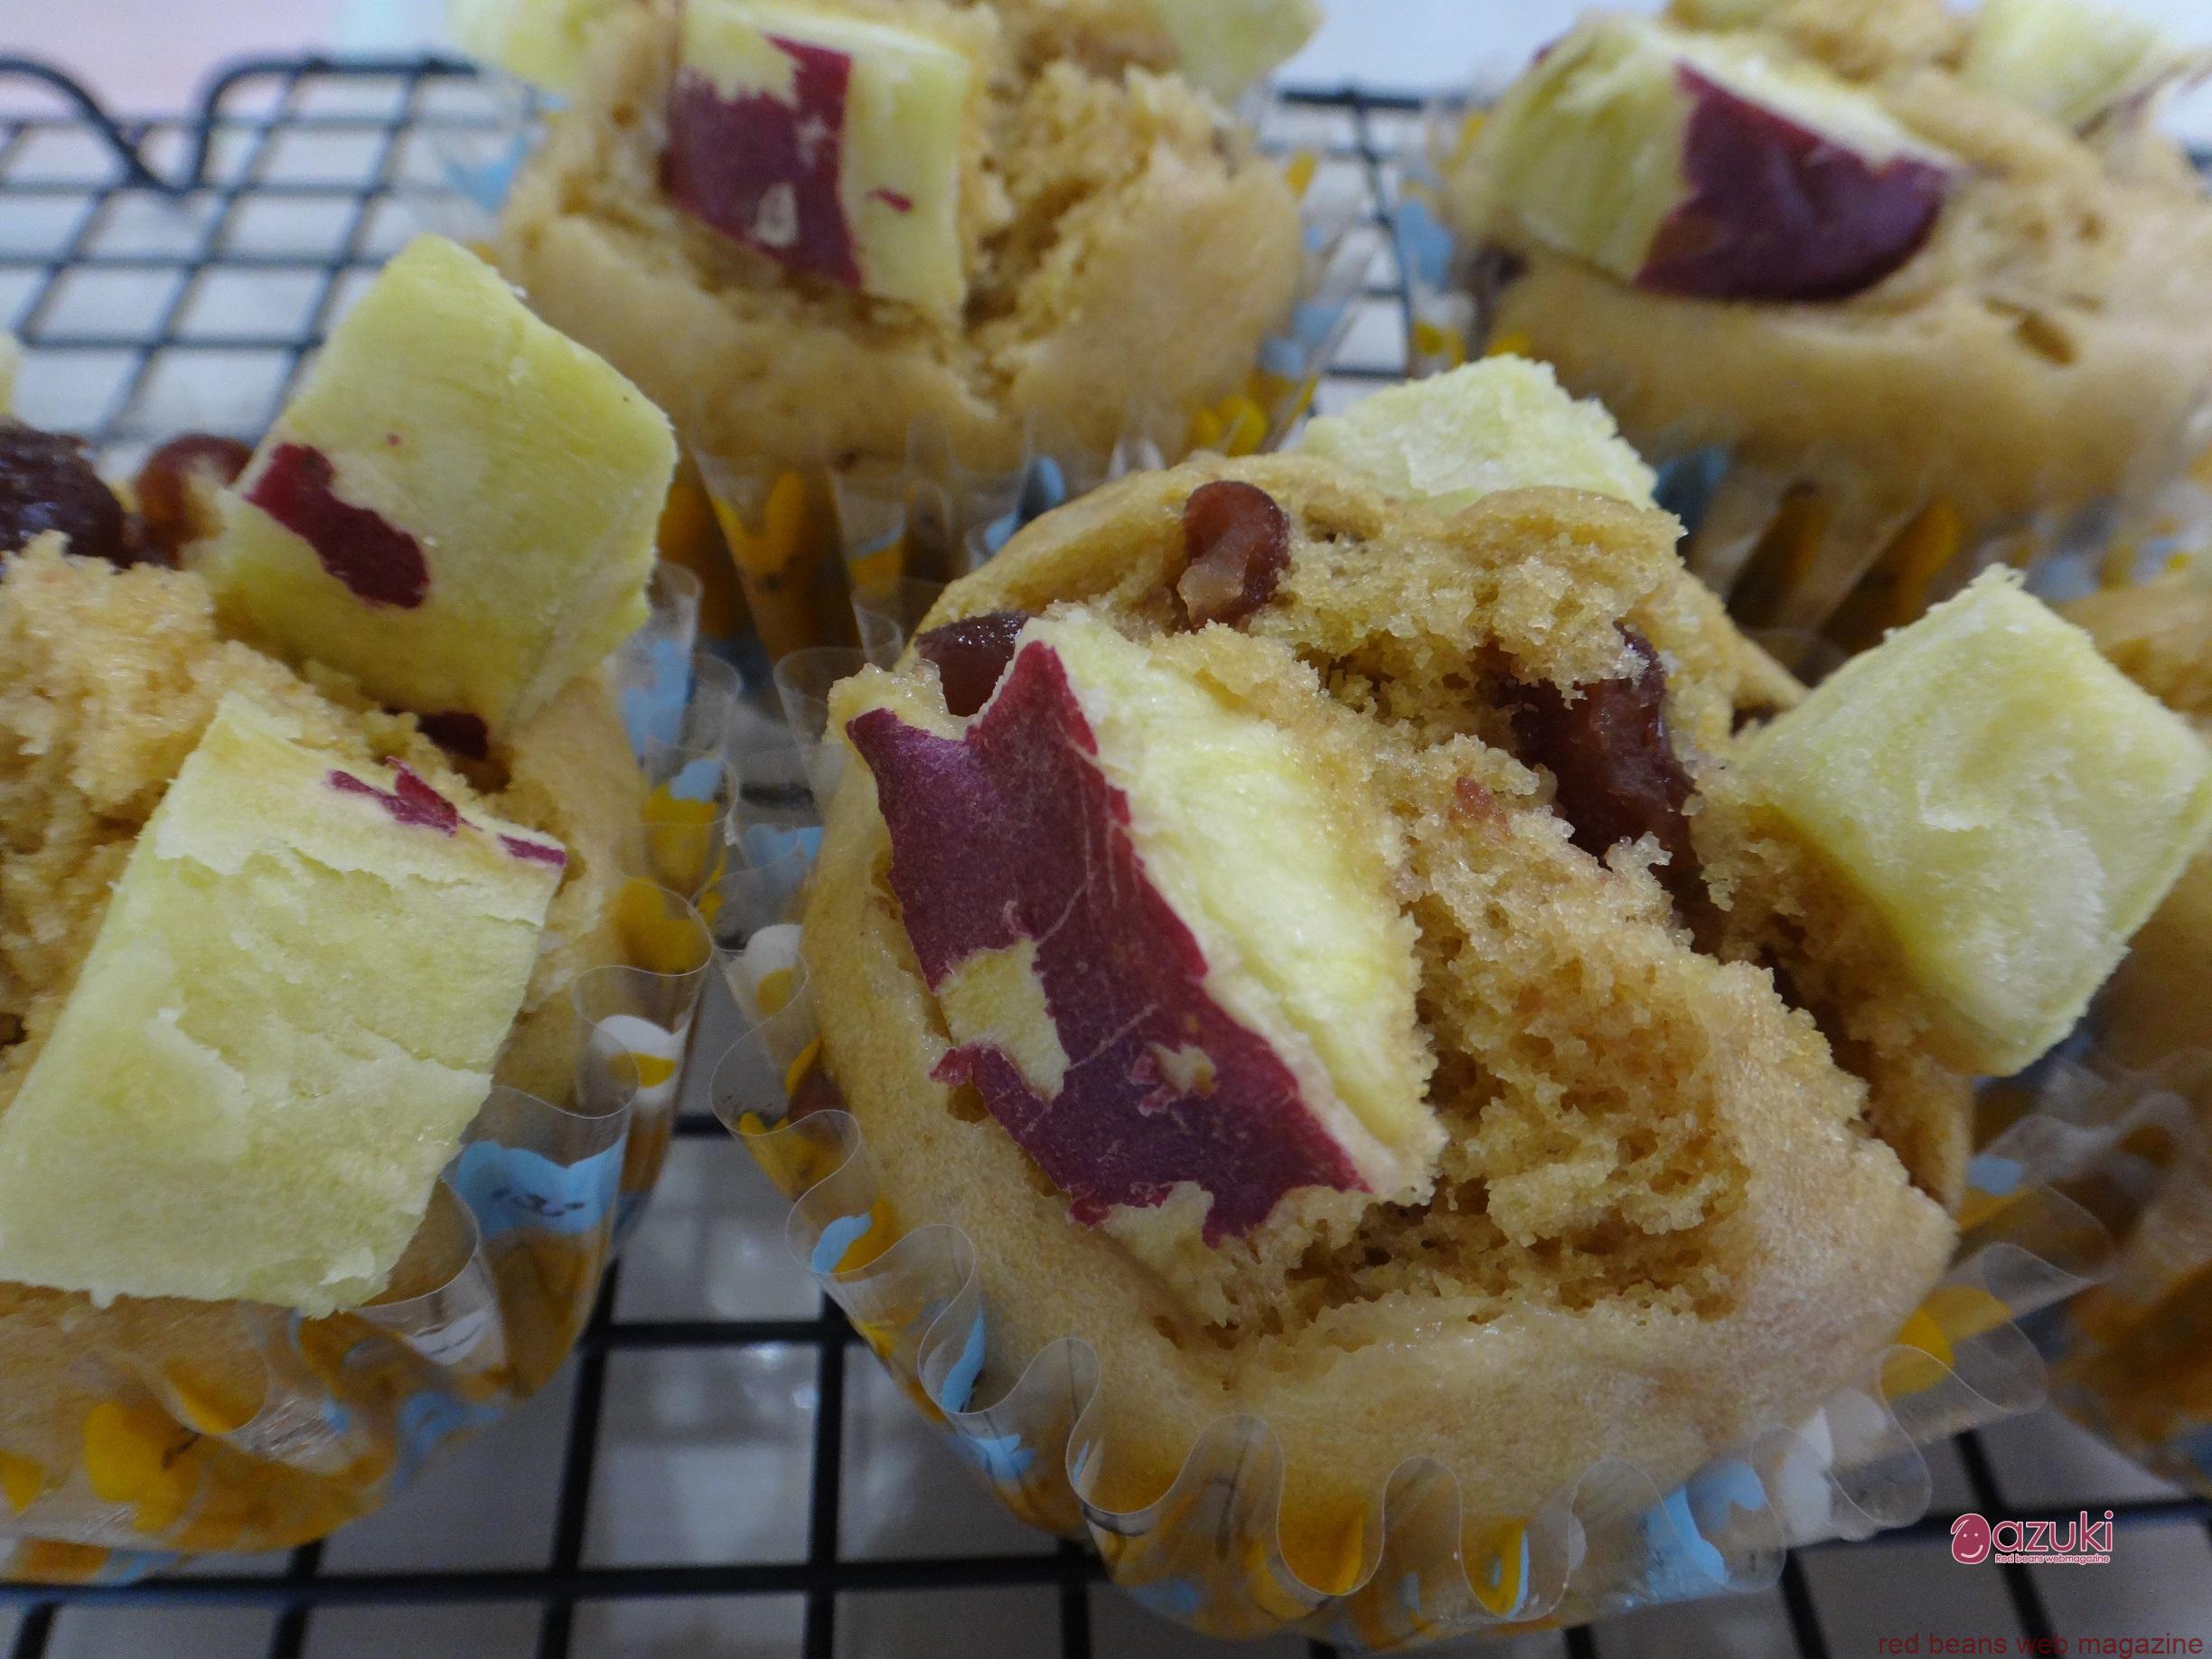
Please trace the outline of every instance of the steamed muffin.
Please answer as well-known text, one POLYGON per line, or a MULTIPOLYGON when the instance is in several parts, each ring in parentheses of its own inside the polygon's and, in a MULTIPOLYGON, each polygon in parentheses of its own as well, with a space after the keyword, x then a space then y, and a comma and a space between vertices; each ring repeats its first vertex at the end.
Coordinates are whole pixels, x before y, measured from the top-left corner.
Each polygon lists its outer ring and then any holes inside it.
MULTIPOLYGON (((1231 1411, 1266 1417, 1289 1455, 1287 1526, 1363 1509, 1405 1456, 1439 1457, 1479 1514, 1524 1515, 1598 1456, 1630 1456, 1664 1486, 1765 1423, 1795 1421, 1882 1349, 1948 1259, 1964 1155, 1966 1080, 1936 1060, 1864 907, 1730 783, 1737 727, 1796 702, 1797 686, 1739 635, 1673 556, 1674 521, 1646 506, 1564 489, 1503 489, 1453 515, 1389 498, 1347 469, 1305 457, 1192 464, 1124 481, 1040 521, 940 603, 916 655, 846 684, 832 708, 861 755, 834 803, 804 931, 830 1076, 862 1126, 893 1211, 905 1223, 952 1222, 976 1240, 998 1386, 1046 1341, 1073 1333, 1098 1349, 1110 1417, 1098 1502, 1129 1508, 1158 1495, 1204 1426, 1231 1411), (1071 685, 1144 865, 1214 965, 1204 1000, 1168 1009, 1193 1034, 1234 1006, 1296 1081, 1268 1092, 1147 1008, 1084 1053, 1021 1015, 1023 951, 986 952, 1010 1063, 975 1043, 982 972, 942 970, 947 938, 990 939, 1008 880, 1064 810, 1065 731, 1026 739, 1009 698, 1064 720, 1046 659, 1071 685), (1289 878, 1272 860, 1240 897, 1234 852, 1198 837, 1178 855, 1157 820, 1176 789, 1193 811, 1296 820, 1300 844, 1347 848, 1339 874, 1289 878), (1126 771, 1118 726, 1161 715, 1215 764, 1216 793, 1126 771), (1167 1084, 1113 1134, 1054 1131, 1052 1115, 1092 1110, 1072 1080, 1098 1065, 1167 1084), (1235 947, 1254 935, 1235 906, 1316 931, 1307 1005, 1235 947), (1211 547, 1279 545, 1261 599, 1194 580, 1193 514, 1211 547), (1204 1177, 1241 1111, 1268 1111, 1279 1137, 1233 1180, 1204 1177), (936 801, 955 815, 956 880, 893 839, 936 801), (975 737, 977 642, 1005 628, 995 662, 1007 675, 975 737), (1057 1070, 1055 1105, 1027 1118, 1024 1087, 1057 1070), (1332 1030, 1367 1056, 1363 1073, 1328 1061, 1332 1030), (1005 844, 972 804, 989 788, 1008 818, 1005 844)), ((1113 932, 1136 878, 1084 833, 1082 870, 1025 964, 1053 988, 1054 935, 1074 934, 1103 1019, 1188 941, 1113 932)))
POLYGON ((1969 19, 1926 0, 1809 0, 1732 5, 1681 0, 1664 25, 1599 17, 1541 61, 1446 168, 1445 214, 1472 260, 1491 337, 1551 361, 1571 389, 1603 398, 1655 464, 1717 454, 1732 472, 1688 557, 1748 626, 1822 627, 1857 650, 1964 582, 1986 539, 2028 527, 2052 541, 2085 511, 2132 507, 2182 473, 2212 436, 2212 207, 2184 152, 2148 122, 2161 59, 2145 43, 2138 59, 2099 64, 2132 27, 2061 0, 1996 0, 1969 19), (1648 116, 1664 98, 1619 94, 1621 121, 1654 121, 1644 161, 1604 175, 1559 162, 1541 190, 1523 156, 1565 153, 1551 127, 1570 119, 1572 91, 1547 89, 1563 59, 1636 33, 1636 61, 1680 62, 1687 106, 1648 116), (2043 31, 2033 52, 2014 49, 2024 13, 2043 31), (1619 228, 1648 222, 1650 239, 1627 248, 1619 228))
MULTIPOLYGON (((1288 322, 1303 263, 1298 210, 1285 180, 1174 67, 1173 43, 1148 5, 869 0, 810 13, 858 55, 878 50, 939 77, 930 109, 886 106, 882 164, 916 170, 849 210, 937 225, 877 256, 865 235, 852 245, 862 265, 809 248, 818 226, 784 223, 793 198, 772 186, 744 218, 710 224, 703 205, 742 185, 671 174, 671 119, 685 119, 684 19, 672 4, 616 7, 593 32, 574 98, 512 190, 496 240, 497 260, 545 318, 607 357, 669 412, 689 446, 728 464, 804 466, 904 463, 911 432, 930 433, 969 465, 1011 465, 1036 421, 1101 454, 1133 427, 1168 415, 1177 445, 1189 410, 1242 389, 1262 342, 1288 322)), ((745 129, 749 136, 715 148, 739 169, 780 142, 771 131, 745 129)), ((863 77, 854 70, 851 127, 859 131, 863 77)), ((736 29, 761 7, 726 6, 736 29)))
POLYGON ((653 532, 675 456, 667 420, 610 368, 537 320, 486 265, 449 242, 424 237, 396 256, 342 321, 258 448, 189 434, 150 455, 125 502, 72 440, 0 420, 0 1279, 90 1296, 259 1301, 319 1317, 379 1296, 422 1224, 441 1175, 498 1082, 569 1105, 581 1052, 569 989, 587 970, 620 957, 618 844, 642 817, 643 787, 615 701, 607 657, 645 613, 653 532))

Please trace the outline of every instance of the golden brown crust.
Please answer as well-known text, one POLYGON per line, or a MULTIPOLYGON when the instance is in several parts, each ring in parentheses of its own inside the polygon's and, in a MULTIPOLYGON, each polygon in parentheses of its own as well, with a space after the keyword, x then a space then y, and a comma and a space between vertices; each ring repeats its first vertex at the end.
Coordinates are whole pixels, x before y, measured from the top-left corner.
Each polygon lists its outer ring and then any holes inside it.
MULTIPOLYGON (((1103 1502, 1140 1503, 1162 1487, 1199 1429, 1227 1411, 1261 1412, 1285 1439, 1294 1517, 1364 1506, 1401 1457, 1434 1453, 1461 1478, 1478 1514, 1523 1514, 1597 1456, 1633 1456, 1664 1484, 1767 1420, 1795 1421, 1875 1354, 1941 1271, 1953 1232, 1882 1137, 1889 1072, 1875 1067, 1878 1098, 1835 1060, 1814 1017, 1787 1005, 1763 966, 1701 952, 1636 849, 1599 861, 1571 844, 1547 773, 1513 757, 1499 677, 1570 684, 1623 673, 1622 620, 1645 633, 1673 669, 1669 711, 1705 776, 1721 776, 1735 711, 1788 698, 1787 682, 1703 600, 1671 553, 1672 520, 1599 497, 1539 490, 1493 495, 1453 520, 1390 501, 1326 463, 1279 458, 1193 465, 1122 481, 1043 520, 944 597, 932 620, 1081 599, 1141 637, 1162 626, 1161 586, 1180 568, 1182 504, 1198 483, 1225 474, 1265 488, 1291 516, 1293 560, 1277 601, 1251 620, 1238 654, 1267 649, 1317 675, 1327 694, 1295 720, 1357 720, 1372 753, 1372 779, 1406 834, 1400 889, 1420 933, 1421 1018, 1439 1060, 1429 1096, 1449 1142, 1429 1204, 1371 1207, 1349 1238, 1324 1230, 1229 1322, 1197 1319, 1177 1291, 1103 1236, 1075 1225, 995 1121, 961 1115, 929 1073, 946 1041, 881 879, 889 850, 865 767, 855 766, 834 804, 805 927, 830 1069, 862 1126, 900 1219, 955 1223, 975 1239, 990 1308, 997 1386, 1045 1341, 1073 1333, 1099 1348, 1112 1423, 1103 1502)), ((1964 1087, 1951 1078, 1945 1096, 1964 1121, 1964 1087)))
POLYGON ((674 17, 667 7, 641 7, 604 28, 583 87, 513 189, 495 246, 499 264, 548 321, 610 360, 665 409, 694 448, 738 463, 752 457, 788 464, 903 460, 913 426, 935 427, 973 464, 1006 464, 1018 454, 1026 418, 1048 418, 1101 452, 1146 413, 1186 413, 1242 387, 1261 342, 1287 321, 1302 265, 1298 209, 1279 170, 1219 126, 1218 111, 1178 80, 1127 65, 1158 61, 1156 50, 1099 44, 1130 24, 1129 7, 1092 0, 1090 5, 1016 6, 1003 26, 991 8, 904 5, 900 15, 951 29, 997 70, 989 80, 981 153, 970 156, 962 188, 970 294, 966 314, 951 323, 788 274, 676 211, 658 187, 662 108, 673 68, 674 17), (1080 40, 1091 50, 1044 61, 1080 40))

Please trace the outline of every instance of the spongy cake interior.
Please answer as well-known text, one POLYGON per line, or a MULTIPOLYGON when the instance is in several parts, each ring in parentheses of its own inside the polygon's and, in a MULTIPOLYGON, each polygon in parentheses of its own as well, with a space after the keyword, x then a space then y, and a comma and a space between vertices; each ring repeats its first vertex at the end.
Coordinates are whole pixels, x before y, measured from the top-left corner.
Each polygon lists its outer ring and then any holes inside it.
MULTIPOLYGON (((1427 1097, 1447 1132, 1433 1196, 1418 1204, 1373 1204, 1349 1223, 1326 1215, 1221 1244, 1182 1297, 1193 1316, 1175 1337, 1195 1358, 1217 1346, 1224 1363, 1366 1341, 1366 1310, 1411 1297, 1479 1324, 1514 1312, 1610 1306, 1710 1318, 1728 1315, 1759 1270, 1754 1231, 1730 1225, 1750 1187, 1746 1147, 1790 1138, 1854 1142, 1852 1177, 1901 1207, 1954 1197, 1964 1165, 1964 1083, 1924 1057, 1912 1013, 1887 998, 1878 939, 1723 783, 1738 723, 1795 702, 1798 689, 1735 632, 1673 557, 1674 523, 1662 514, 1577 491, 1524 490, 1492 494, 1460 514, 1392 517, 1375 493, 1313 462, 1241 463, 1236 475, 1267 487, 1291 513, 1293 562, 1278 599, 1214 650, 1205 632, 1175 642, 1223 692, 1268 718, 1310 732, 1345 773, 1331 783, 1345 800, 1378 799, 1405 836, 1399 891, 1419 934, 1420 1016, 1438 1064, 1427 1097), (1668 669, 1667 716, 1702 785, 1690 820, 1711 901, 1680 912, 1653 872, 1651 843, 1617 848, 1603 863, 1574 844, 1548 772, 1521 761, 1510 712, 1518 686, 1570 688, 1630 670, 1624 625, 1651 642, 1668 669)), ((1169 633, 1185 479, 1123 485, 1123 499, 1071 509, 1049 555, 984 569, 934 618, 1078 602, 1139 640, 1169 633)))

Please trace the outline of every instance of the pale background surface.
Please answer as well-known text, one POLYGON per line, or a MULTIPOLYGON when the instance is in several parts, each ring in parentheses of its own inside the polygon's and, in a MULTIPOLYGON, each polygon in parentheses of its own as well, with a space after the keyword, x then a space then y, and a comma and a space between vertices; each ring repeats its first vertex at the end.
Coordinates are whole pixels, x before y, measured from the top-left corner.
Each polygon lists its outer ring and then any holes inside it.
MULTIPOLYGON (((614 1359, 584 1559, 590 1563, 793 1560, 802 1558, 815 1381, 811 1350, 769 1346, 738 1351, 647 1350, 614 1359)), ((409 50, 435 38, 438 0, 0 0, 0 51, 32 52, 71 67, 118 108, 143 114, 178 108, 217 60, 242 52, 409 50)), ((625 1261, 618 1304, 623 1318, 702 1319, 804 1317, 815 1305, 783 1241, 783 1209, 733 1140, 679 1139, 653 1210, 625 1261)), ((548 1552, 569 1401, 566 1377, 538 1401, 431 1470, 390 1509, 334 1539, 326 1561, 333 1571, 538 1565, 548 1552)), ((874 1367, 856 1363, 848 1381, 841 1551, 848 1557, 1040 1550, 1049 1544, 1006 1518, 874 1367)), ((1423 89, 1506 73, 1574 14, 1573 0, 1330 0, 1331 23, 1289 72, 1298 82, 1423 89)), ((1938 1544, 1816 1552, 1806 1570, 1835 1659, 1870 1659, 1883 1636, 1985 1636, 2013 1630, 1996 1574, 1956 1567, 1938 1544)), ((2181 1524, 2128 1532, 2111 1568, 2036 1570, 2059 1633, 2073 1638, 2212 1635, 2212 1547, 2202 1526, 2181 1524)), ((1036 1589, 841 1597, 838 1650, 852 1659, 1030 1659, 1051 1649, 1054 1592, 1036 1589)), ((576 1654, 766 1659, 796 1652, 802 1608, 796 1599, 590 1605, 578 1613, 576 1654)), ((319 1611, 308 1636, 311 1659, 499 1659, 530 1652, 538 1616, 527 1604, 319 1611)), ((2024 1510, 2171 1493, 2062 1421, 2042 1413, 1985 1436, 2009 1503, 2024 1510)), ((54 1629, 52 1659, 226 1659, 264 1652, 272 1625, 265 1611, 211 1608, 184 1612, 108 1609, 67 1612, 54 1629)), ((1772 1593, 1636 1615, 1598 1629, 1599 1659, 1778 1659, 1794 1652, 1781 1596, 1772 1593)), ((277 393, 281 369, 201 352, 190 363, 213 379, 173 388, 149 383, 166 426, 253 425, 277 393)), ((1095 1650, 1102 1659, 1300 1659, 1300 1641, 1233 1649, 1176 1632, 1111 1592, 1097 1591, 1095 1650)), ((26 371, 24 414, 59 427, 92 423, 110 397, 95 355, 44 353, 26 371)), ((71 287, 44 323, 54 333, 140 329, 172 303, 163 276, 146 276, 147 294, 71 287)), ((178 326, 238 329, 281 301, 265 286, 231 295, 206 277, 178 326)), ((1345 361, 1395 361, 1401 338, 1392 308, 1379 305, 1346 342, 1345 361)), ((2212 0, 2135 0, 2188 38, 2212 42, 2212 0)), ((164 234, 160 205, 132 200, 116 211, 103 237, 164 234)), ((233 238, 322 246, 329 228, 256 220, 233 238)), ((67 231, 0 215, 0 245, 59 246, 67 231)), ((1937 1508, 1971 1503, 1955 1453, 1936 1455, 1937 1508)), ((1564 1659, 1556 1636, 1456 1654, 1508 1659, 1564 1659)), ((388 252, 413 227, 398 213, 367 227, 363 252, 388 252)), ((33 299, 33 289, 0 280, 0 327, 33 299)), ((2191 127, 2212 139, 2212 111, 2200 98, 2191 127)), ((282 1555, 256 1559, 246 1570, 280 1573, 282 1555)), ((0 1610, 0 1652, 12 1641, 14 1616, 0 1610)), ((286 301, 303 314, 317 302, 305 291, 286 301)))
MULTIPOLYGON (((0 48, 32 49, 76 70, 118 106, 136 113, 174 108, 210 63, 226 53, 318 47, 382 51, 416 47, 438 39, 444 0, 0 0, 0 48)), ((1306 85, 1345 81, 1425 89, 1445 80, 1502 80, 1584 8, 1579 0, 1322 0, 1330 16, 1323 30, 1287 70, 1287 79, 1306 85)), ((2123 8, 2157 20, 2179 40, 2212 45, 2212 0, 2117 0, 2123 8)), ((2212 139, 2212 97, 2199 94, 2182 111, 2191 132, 2212 139)), ((1660 0, 1613 0, 1632 9, 1654 10, 1660 0)))

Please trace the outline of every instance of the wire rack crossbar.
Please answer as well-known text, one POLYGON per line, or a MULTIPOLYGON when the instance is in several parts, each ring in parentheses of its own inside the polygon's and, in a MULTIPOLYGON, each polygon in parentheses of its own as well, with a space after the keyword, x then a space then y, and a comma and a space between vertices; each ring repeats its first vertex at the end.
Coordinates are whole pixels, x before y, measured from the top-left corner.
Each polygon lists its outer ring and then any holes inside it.
MULTIPOLYGON (((427 135, 478 131, 496 125, 483 111, 433 107, 427 92, 473 72, 446 59, 348 60, 312 57, 241 61, 219 70, 184 117, 119 120, 60 71, 27 59, 0 57, 0 323, 61 378, 106 370, 105 390, 68 424, 110 458, 192 425, 257 438, 283 401, 349 291, 390 252, 380 216, 434 201, 445 187, 405 165, 403 152, 427 135), (308 293, 288 323, 199 325, 194 309, 211 279, 293 280, 308 293), (179 414, 156 382, 174 363, 269 358, 254 397, 179 414), (167 292, 131 327, 79 325, 68 314, 74 283, 167 279, 167 292), (116 246, 117 215, 136 198, 166 202, 197 218, 197 231, 173 246, 116 246), (344 175, 273 176, 277 148, 302 136, 359 140, 368 161, 344 175), (271 202, 326 211, 313 247, 260 246, 244 233, 243 216, 271 202), (60 138, 98 158, 57 173, 34 165, 37 152, 60 138), (64 108, 14 108, 8 101, 19 84, 64 108), (51 233, 10 237, 7 223, 29 214, 51 233), (369 95, 322 108, 332 89, 369 95)), ((541 1608, 534 1650, 540 1659, 567 1659, 578 1607, 593 1602, 779 1596, 802 1598, 805 1659, 833 1659, 841 1595, 1036 1586, 1056 1591, 1056 1647, 1063 1659, 1091 1659, 1092 1589, 1104 1576, 1094 1552, 1067 1542, 1050 1553, 851 1559, 839 1548, 848 1369, 858 1336, 827 1301, 813 1317, 744 1319, 627 1319, 616 1317, 617 1268, 579 1341, 548 1559, 537 1569, 330 1570, 319 1543, 295 1550, 281 1573, 215 1572, 122 1586, 0 1586, 0 1607, 21 1608, 10 1659, 45 1659, 66 1608, 244 1607, 273 1613, 268 1659, 300 1659, 321 1609, 508 1603, 541 1608), (612 1359, 625 1353, 774 1349, 811 1351, 817 1381, 804 1553, 800 1560, 601 1566, 585 1559, 612 1359)), ((1362 304, 1388 314, 1389 349, 1341 355, 1328 380, 1350 388, 1401 376, 1408 295, 1388 234, 1398 144, 1424 99, 1347 87, 1289 91, 1287 109, 1313 125, 1295 144, 1357 173, 1377 249, 1362 304)), ((1791 1639, 1804 1659, 1825 1659, 1832 1650, 1800 1556, 1791 1557, 1779 1587, 1791 1639)), ((2112 1504, 2122 1530, 2212 1525, 2212 1505, 2180 1498, 2112 1504)), ((2005 1504, 1987 1450, 1971 1435, 1961 1445, 1973 1499, 1985 1511, 2040 1519, 2047 1513, 2005 1504)), ((2048 1636, 2053 1624, 2029 1569, 2001 1569, 2020 1635, 2048 1636)), ((1953 1514, 1939 1513, 1876 1541, 1904 1545, 1946 1537, 1953 1514)), ((1607 1652, 1602 1631, 1572 1630, 1561 1641, 1570 1659, 1607 1652)), ((713 1118, 690 1113, 676 1128, 685 1141, 725 1136, 713 1118)), ((1313 1641, 1309 1659, 1336 1651, 1313 1641)))

